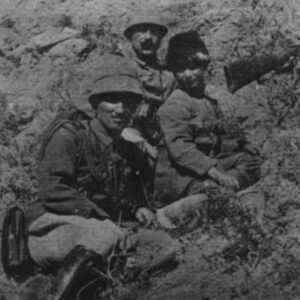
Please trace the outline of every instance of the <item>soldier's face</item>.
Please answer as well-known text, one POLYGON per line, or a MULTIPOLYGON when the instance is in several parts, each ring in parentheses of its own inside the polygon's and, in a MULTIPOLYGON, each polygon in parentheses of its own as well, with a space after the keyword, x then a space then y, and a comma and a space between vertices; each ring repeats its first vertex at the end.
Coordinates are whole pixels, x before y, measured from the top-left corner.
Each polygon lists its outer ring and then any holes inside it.
POLYGON ((131 39, 132 47, 138 56, 144 58, 155 56, 160 46, 162 35, 161 30, 157 27, 149 25, 143 24, 140 25, 135 27, 132 34, 131 39))
POLYGON ((97 117, 99 121, 108 132, 112 134, 119 134, 128 124, 139 103, 138 99, 136 97, 129 94, 109 94, 104 96, 104 100, 102 96, 101 102, 98 104, 97 111, 97 117))
POLYGON ((190 90, 203 89, 204 85, 204 77, 205 71, 198 67, 194 67, 196 68, 186 68, 175 72, 175 76, 178 81, 185 90, 190 90))
POLYGON ((174 74, 176 78, 180 84, 185 90, 190 91, 198 91, 203 93, 205 88, 205 75, 207 68, 207 62, 205 61, 204 60, 202 64, 200 59, 199 62, 195 64, 186 64, 179 67, 174 70, 174 74))

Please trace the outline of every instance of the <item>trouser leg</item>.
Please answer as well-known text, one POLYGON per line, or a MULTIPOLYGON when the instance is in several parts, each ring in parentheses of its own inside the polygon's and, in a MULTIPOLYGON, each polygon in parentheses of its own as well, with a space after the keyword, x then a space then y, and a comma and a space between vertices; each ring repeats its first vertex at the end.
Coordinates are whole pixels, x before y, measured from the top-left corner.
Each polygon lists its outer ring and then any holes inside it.
POLYGON ((175 202, 157 210, 157 220, 160 225, 165 228, 174 228, 176 223, 179 223, 189 216, 198 214, 206 208, 208 198, 206 194, 202 193, 185 197, 175 202))
POLYGON ((256 156, 244 153, 238 153, 222 158, 221 154, 217 167, 221 170, 226 171, 230 175, 234 177, 238 180, 241 190, 255 183, 259 180, 261 171, 260 164, 260 159, 256 156))
POLYGON ((42 216, 33 223, 29 228, 29 237, 28 244, 31 255, 34 261, 43 268, 54 267, 58 267, 66 256, 69 253, 73 250, 75 246, 80 245, 84 246, 89 249, 94 251, 101 256, 106 257, 111 252, 114 247, 117 248, 126 240, 125 234, 112 221, 108 220, 101 221, 94 219, 87 219, 77 216, 60 216, 48 213, 42 216))

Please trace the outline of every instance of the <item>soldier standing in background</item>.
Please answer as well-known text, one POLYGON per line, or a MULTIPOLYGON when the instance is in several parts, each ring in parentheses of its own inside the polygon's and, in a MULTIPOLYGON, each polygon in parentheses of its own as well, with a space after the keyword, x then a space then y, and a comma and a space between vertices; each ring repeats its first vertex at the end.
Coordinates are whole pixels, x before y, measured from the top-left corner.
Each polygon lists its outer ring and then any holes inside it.
POLYGON ((159 130, 155 118, 155 114, 157 110, 175 88, 176 81, 172 73, 166 70, 158 60, 157 53, 162 41, 168 30, 163 21, 160 11, 156 8, 143 6, 134 11, 124 32, 125 37, 131 42, 131 51, 126 54, 134 66, 138 74, 142 89, 144 99, 142 105, 139 107, 134 125, 152 145, 156 145, 159 134, 159 130))

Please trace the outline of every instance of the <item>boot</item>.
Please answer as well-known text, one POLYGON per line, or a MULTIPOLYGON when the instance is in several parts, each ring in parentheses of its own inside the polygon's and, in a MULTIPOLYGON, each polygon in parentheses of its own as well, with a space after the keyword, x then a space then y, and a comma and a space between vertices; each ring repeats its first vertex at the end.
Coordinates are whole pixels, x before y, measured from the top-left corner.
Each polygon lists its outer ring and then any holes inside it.
POLYGON ((69 253, 63 261, 60 270, 58 274, 58 283, 54 294, 51 295, 48 300, 73 300, 73 296, 77 294, 76 293, 80 287, 83 280, 88 270, 94 265, 102 267, 103 265, 102 257, 95 252, 86 248, 85 246, 78 245, 69 253))

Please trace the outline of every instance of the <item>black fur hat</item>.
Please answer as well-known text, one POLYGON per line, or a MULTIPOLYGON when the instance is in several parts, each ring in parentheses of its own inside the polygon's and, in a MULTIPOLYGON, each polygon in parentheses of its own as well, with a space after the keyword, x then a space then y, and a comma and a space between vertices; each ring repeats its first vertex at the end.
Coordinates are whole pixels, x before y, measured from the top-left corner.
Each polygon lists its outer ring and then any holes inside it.
POLYGON ((201 61, 209 63, 210 59, 209 57, 209 53, 206 46, 204 42, 200 37, 197 31, 189 31, 177 34, 171 38, 169 42, 168 49, 166 57, 166 63, 169 69, 174 70, 180 66, 195 63, 201 61), (203 54, 200 56, 196 54, 203 54))

